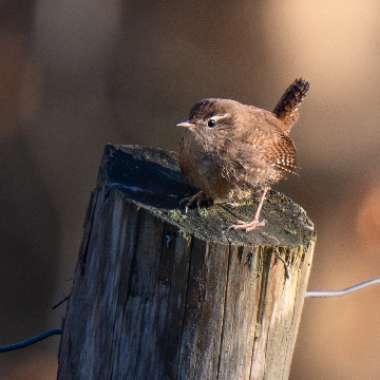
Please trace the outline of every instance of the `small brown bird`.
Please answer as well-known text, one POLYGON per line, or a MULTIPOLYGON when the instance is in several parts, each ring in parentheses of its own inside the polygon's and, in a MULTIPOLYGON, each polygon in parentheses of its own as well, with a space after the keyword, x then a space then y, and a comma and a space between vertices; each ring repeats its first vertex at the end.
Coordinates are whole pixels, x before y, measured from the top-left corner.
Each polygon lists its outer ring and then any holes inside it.
POLYGON ((271 186, 290 174, 295 174, 297 170, 296 163, 296 152, 294 143, 288 135, 292 127, 298 119, 299 113, 298 109, 309 89, 309 83, 302 79, 296 79, 287 89, 272 112, 229 99, 213 98, 204 99, 194 105, 191 109, 189 119, 176 125, 185 129, 181 142, 179 152, 179 161, 182 172, 191 184, 202 190, 191 198, 188 205, 196 201, 198 205, 203 198, 211 199, 216 203, 229 202, 236 203, 249 199, 258 188, 263 190, 254 219, 248 223, 240 220, 229 228, 251 231, 257 227, 265 225, 265 221, 259 219, 262 207, 267 193, 271 186))

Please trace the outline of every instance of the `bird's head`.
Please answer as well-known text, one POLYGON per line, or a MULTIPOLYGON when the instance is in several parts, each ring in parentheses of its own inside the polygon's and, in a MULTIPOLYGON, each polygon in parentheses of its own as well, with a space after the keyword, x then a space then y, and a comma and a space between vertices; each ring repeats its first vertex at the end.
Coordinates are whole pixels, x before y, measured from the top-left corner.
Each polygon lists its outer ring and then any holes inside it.
POLYGON ((178 123, 177 126, 193 131, 197 131, 201 132, 203 130, 204 132, 213 130, 216 133, 233 127, 235 116, 241 104, 233 100, 226 99, 208 98, 210 99, 205 99, 198 102, 191 108, 189 119, 185 121, 178 123))

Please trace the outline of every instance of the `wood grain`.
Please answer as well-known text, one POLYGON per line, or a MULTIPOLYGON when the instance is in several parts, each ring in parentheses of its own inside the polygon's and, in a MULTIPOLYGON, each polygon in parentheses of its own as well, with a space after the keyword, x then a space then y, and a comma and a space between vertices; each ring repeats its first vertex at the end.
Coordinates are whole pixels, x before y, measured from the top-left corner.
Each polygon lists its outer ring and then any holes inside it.
POLYGON ((71 295, 67 308, 63 334, 60 345, 58 379, 144 379, 219 380, 288 379, 305 293, 311 267, 315 241, 313 226, 303 209, 280 193, 272 192, 263 212, 268 224, 265 228, 249 233, 227 231, 226 227, 236 218, 251 218, 256 205, 244 205, 233 208, 227 205, 219 205, 206 210, 191 210, 187 216, 178 204, 181 198, 196 191, 185 183, 177 168, 175 154, 156 149, 107 146, 99 173, 97 186, 91 198, 71 295))

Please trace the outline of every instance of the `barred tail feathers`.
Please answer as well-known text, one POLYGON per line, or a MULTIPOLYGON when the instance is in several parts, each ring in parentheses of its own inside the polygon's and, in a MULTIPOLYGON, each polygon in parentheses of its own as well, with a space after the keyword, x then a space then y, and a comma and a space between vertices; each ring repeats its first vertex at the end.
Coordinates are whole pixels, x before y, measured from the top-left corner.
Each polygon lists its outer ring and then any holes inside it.
POLYGON ((281 120, 285 127, 285 131, 283 132, 289 133, 292 127, 298 119, 299 115, 298 109, 309 90, 310 86, 309 82, 301 78, 294 81, 286 90, 275 107, 273 112, 277 118, 281 120))

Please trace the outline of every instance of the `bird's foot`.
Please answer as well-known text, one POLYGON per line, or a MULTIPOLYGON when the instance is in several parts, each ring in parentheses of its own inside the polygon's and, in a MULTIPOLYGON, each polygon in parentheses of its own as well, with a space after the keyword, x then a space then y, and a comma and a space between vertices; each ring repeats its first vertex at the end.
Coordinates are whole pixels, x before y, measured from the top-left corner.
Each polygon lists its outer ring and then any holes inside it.
POLYGON ((249 232, 254 230, 258 227, 263 227, 266 225, 266 221, 264 220, 259 221, 258 219, 253 219, 252 221, 248 223, 241 220, 238 220, 236 224, 231 225, 228 229, 241 230, 245 230, 243 231, 249 232))
POLYGON ((209 200, 206 195, 203 191, 200 191, 194 195, 190 197, 183 198, 180 202, 180 205, 185 205, 185 213, 187 214, 190 207, 195 203, 197 208, 200 209, 203 202, 208 202, 209 200))
POLYGON ((239 207, 237 206, 241 206, 241 203, 237 202, 227 202, 226 204, 231 207, 234 208, 239 207))

